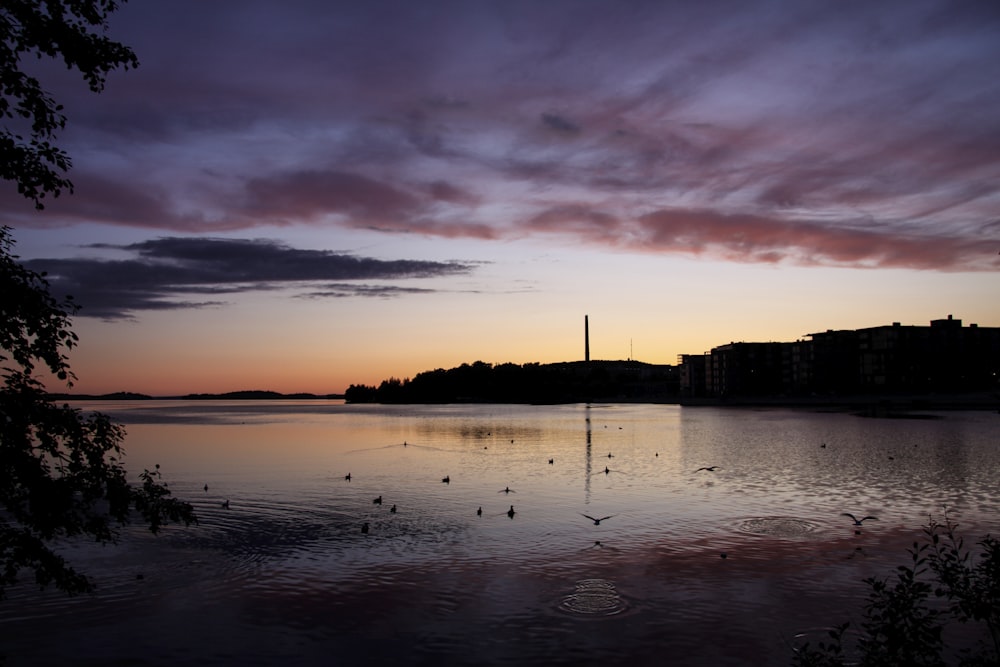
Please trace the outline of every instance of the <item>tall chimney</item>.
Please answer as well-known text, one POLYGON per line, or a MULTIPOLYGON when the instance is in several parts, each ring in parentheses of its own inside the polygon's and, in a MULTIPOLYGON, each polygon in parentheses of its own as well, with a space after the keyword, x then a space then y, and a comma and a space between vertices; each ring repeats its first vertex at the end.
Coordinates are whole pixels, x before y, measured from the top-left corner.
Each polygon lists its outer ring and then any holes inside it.
POLYGON ((588 362, 590 361, 589 334, 589 317, 585 314, 585 361, 588 362))

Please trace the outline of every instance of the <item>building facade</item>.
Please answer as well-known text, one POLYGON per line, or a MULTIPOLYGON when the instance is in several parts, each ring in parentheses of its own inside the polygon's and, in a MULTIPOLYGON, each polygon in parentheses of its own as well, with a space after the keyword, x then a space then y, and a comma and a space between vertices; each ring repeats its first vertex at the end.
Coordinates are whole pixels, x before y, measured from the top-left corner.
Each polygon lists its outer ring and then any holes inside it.
POLYGON ((702 355, 680 355, 680 392, 682 397, 694 398, 839 396, 873 394, 916 394, 1000 391, 1000 327, 963 326, 962 321, 949 315, 946 319, 934 320, 927 326, 904 326, 899 323, 857 330, 831 330, 810 334, 803 340, 779 343, 736 342, 719 346, 702 355))

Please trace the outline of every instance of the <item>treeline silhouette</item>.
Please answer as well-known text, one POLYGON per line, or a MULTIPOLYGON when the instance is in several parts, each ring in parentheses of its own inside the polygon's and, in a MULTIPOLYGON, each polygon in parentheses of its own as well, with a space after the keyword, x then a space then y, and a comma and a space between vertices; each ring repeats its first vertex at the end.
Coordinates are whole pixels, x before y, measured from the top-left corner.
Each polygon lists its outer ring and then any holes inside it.
POLYGON ((512 363, 493 364, 477 361, 471 364, 464 363, 458 367, 421 372, 411 379, 388 378, 377 386, 351 385, 344 394, 345 401, 355 403, 569 403, 596 400, 670 401, 676 399, 678 386, 676 367, 655 365, 632 361, 611 361, 569 362, 553 364, 528 363, 519 365, 512 363))

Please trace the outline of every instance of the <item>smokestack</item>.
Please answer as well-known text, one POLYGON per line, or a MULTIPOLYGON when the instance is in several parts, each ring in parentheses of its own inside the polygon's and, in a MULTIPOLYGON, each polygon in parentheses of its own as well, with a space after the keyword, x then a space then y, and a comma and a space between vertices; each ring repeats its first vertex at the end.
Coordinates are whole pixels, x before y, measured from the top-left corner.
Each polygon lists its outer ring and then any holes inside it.
POLYGON ((585 314, 585 361, 588 362, 590 361, 589 334, 589 317, 585 314))

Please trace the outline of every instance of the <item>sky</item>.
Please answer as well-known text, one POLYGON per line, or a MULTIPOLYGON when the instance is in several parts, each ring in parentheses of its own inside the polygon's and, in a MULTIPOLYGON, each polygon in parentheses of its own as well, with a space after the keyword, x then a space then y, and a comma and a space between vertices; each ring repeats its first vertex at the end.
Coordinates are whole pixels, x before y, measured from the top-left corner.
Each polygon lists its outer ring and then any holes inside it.
POLYGON ((589 316, 591 357, 667 364, 733 341, 794 341, 816 332, 955 318, 982 326, 1000 326, 1000 4, 986 2, 908 0, 879 2, 747 1, 668 2, 605 0, 398 2, 132 0, 109 18, 110 36, 134 48, 140 67, 110 73, 105 90, 96 95, 60 63, 31 63, 69 118, 57 141, 71 156, 74 189, 37 210, 8 183, 0 183, 0 223, 11 226, 21 260, 83 306, 72 322, 81 343, 69 353, 78 393, 134 391, 156 396, 251 389, 325 393, 472 362, 556 362, 583 359, 583 316, 589 316))

